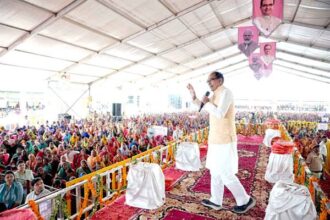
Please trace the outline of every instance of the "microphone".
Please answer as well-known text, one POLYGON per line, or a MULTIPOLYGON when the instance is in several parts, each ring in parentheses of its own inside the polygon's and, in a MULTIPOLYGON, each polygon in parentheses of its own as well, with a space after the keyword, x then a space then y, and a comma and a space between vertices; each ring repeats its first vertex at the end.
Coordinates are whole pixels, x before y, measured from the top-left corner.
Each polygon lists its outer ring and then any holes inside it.
MULTIPOLYGON (((200 113, 204 105, 204 103, 202 102, 199 109, 199 111, 200 113)), ((206 98, 207 97, 211 94, 210 93, 208 90, 205 94, 206 98)))

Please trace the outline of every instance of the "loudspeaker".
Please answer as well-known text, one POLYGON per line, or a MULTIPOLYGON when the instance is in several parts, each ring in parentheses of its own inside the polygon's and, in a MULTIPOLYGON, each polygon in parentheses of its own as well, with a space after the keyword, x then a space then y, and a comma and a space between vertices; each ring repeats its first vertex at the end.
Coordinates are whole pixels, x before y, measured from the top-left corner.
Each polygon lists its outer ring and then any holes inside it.
POLYGON ((121 117, 122 114, 121 109, 121 103, 113 103, 112 106, 112 116, 117 116, 121 117))

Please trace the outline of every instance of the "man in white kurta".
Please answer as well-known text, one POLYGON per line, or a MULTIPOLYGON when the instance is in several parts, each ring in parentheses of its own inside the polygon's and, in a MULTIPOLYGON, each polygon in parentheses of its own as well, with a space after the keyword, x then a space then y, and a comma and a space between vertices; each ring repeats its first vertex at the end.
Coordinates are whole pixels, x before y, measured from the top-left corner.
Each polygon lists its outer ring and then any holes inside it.
POLYGON ((260 57, 260 58, 265 65, 266 63, 266 67, 267 66, 273 63, 273 62, 275 58, 271 53, 272 47, 272 45, 270 44, 265 44, 263 48, 264 52, 264 55, 260 57))
POLYGON ((255 206, 256 200, 248 195, 236 175, 235 175, 238 171, 237 137, 236 134, 234 105, 232 92, 223 85, 224 80, 223 75, 219 72, 212 72, 209 76, 207 82, 214 94, 209 98, 205 95, 201 101, 196 98, 195 90, 190 83, 187 87, 190 91, 194 103, 199 106, 204 102, 204 109, 210 114, 210 121, 208 143, 208 149, 206 163, 206 167, 210 170, 211 176, 211 198, 202 200, 202 205, 218 210, 222 209, 222 205, 225 185, 229 189, 235 198, 237 204, 232 211, 238 213, 244 213, 255 206))
POLYGON ((43 181, 39 176, 32 181, 32 183, 34 190, 27 195, 25 203, 28 203, 29 200, 36 200, 47 195, 51 193, 49 190, 45 189, 43 181))
MULTIPOLYGON (((326 144, 327 142, 327 138, 328 137, 324 136, 321 138, 321 142, 319 143, 320 149, 320 153, 322 156, 323 160, 323 164, 326 165, 327 163, 327 148, 326 144)), ((321 178, 324 180, 326 180, 325 174, 326 166, 325 168, 324 166, 323 171, 321 178)))

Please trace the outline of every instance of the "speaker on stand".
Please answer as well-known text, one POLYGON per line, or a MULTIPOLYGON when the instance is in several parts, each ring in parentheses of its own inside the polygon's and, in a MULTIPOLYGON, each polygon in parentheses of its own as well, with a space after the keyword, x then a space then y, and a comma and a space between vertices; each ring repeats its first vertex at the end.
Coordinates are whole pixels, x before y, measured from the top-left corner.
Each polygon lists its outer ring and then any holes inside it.
POLYGON ((122 117, 122 110, 121 105, 123 104, 119 103, 113 103, 112 106, 112 115, 113 117, 116 121, 120 121, 122 117))

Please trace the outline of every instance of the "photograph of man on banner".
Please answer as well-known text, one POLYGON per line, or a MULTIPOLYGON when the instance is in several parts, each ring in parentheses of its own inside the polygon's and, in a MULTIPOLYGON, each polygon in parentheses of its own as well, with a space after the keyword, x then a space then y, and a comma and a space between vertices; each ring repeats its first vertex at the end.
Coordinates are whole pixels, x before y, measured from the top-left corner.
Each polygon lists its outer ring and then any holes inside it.
POLYGON ((262 62, 260 58, 260 53, 252 53, 249 58, 249 66, 254 73, 255 78, 259 80, 263 75, 262 74, 262 66, 263 66, 262 62))
POLYGON ((272 64, 275 59, 276 49, 276 42, 268 42, 264 43, 260 43, 260 49, 261 59, 264 64, 268 65, 272 64))
POLYGON ((274 30, 280 25, 283 19, 283 0, 253 0, 253 23, 259 30, 259 31, 265 35, 265 37, 269 37, 274 30))
POLYGON ((250 56, 250 54, 258 48, 258 43, 259 33, 258 29, 254 26, 248 26, 244 27, 239 27, 238 30, 238 46, 239 50, 243 53, 248 57, 250 56))

